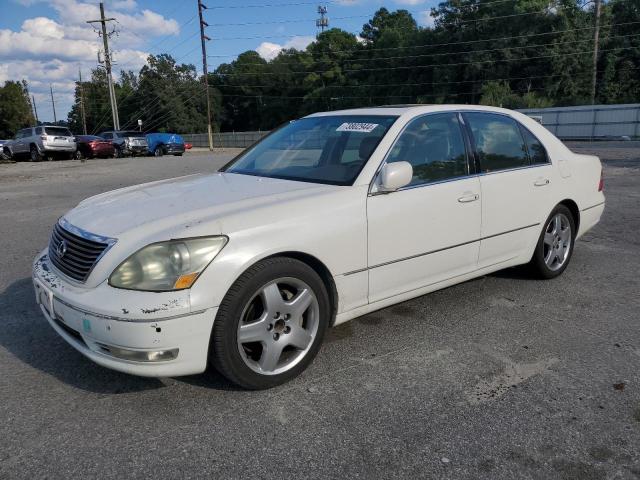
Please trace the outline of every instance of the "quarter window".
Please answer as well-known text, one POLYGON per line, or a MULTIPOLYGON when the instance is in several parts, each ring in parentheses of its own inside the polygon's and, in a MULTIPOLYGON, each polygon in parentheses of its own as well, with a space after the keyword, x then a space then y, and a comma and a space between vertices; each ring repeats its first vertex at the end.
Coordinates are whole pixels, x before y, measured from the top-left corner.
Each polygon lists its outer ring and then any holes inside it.
POLYGON ((531 164, 543 164, 548 163, 548 157, 545 148, 537 138, 525 128, 521 128, 525 141, 527 145, 528 152, 531 164))
POLYGON ((516 122, 508 116, 483 113, 468 113, 464 115, 469 125, 475 141, 476 150, 479 156, 481 172, 485 173, 528 166, 529 161, 524 140, 516 122))
POLYGON ((416 185, 441 181, 464 176, 468 174, 468 166, 464 140, 456 112, 443 114, 426 115, 413 120, 406 128, 400 136, 391 151, 387 160, 388 163, 403 161, 409 162, 413 168, 413 178, 410 185, 416 185))

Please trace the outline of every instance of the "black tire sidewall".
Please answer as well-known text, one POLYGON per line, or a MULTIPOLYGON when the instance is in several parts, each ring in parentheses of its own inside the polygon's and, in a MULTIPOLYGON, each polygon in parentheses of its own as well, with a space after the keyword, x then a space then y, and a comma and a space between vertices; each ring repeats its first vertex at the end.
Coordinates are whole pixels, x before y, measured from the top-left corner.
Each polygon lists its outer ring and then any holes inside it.
POLYGON ((321 278, 313 269, 303 262, 285 257, 277 257, 264 260, 249 268, 232 286, 221 303, 215 320, 209 350, 209 357, 216 370, 233 382, 246 389, 266 389, 289 381, 305 370, 315 357, 320 347, 329 324, 332 310, 328 293, 321 278), (319 303, 320 315, 318 330, 314 342, 304 358, 294 367, 284 373, 276 375, 262 375, 254 371, 246 365, 238 349, 237 342, 237 329, 243 309, 259 289, 271 281, 283 277, 293 277, 302 280, 313 290, 319 303))
POLYGON ((32 162, 36 162, 41 160, 41 156, 37 148, 38 147, 33 146, 30 148, 29 159, 32 162))
POLYGON ((545 221, 537 243, 535 251, 531 262, 531 266, 539 277, 546 279, 552 279, 562 274, 569 264, 574 251, 576 235, 576 223, 572 213, 566 206, 561 204, 556 206, 545 221), (558 213, 564 214, 569 220, 571 228, 570 250, 569 255, 562 267, 555 271, 550 269, 546 264, 544 260, 544 236, 550 221, 558 213))

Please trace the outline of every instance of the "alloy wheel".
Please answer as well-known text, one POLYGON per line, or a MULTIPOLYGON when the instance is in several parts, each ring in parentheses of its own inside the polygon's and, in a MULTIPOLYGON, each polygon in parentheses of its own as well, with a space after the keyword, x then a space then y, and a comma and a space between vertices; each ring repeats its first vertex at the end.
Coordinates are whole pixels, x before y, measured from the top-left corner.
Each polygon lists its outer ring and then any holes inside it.
POLYGON ((550 220, 545 230, 543 242, 543 255, 546 266, 552 271, 557 271, 564 265, 569 257, 570 251, 572 247, 572 235, 571 224, 567 216, 562 213, 557 213, 550 220))
POLYGON ((291 369, 303 359, 313 344, 318 331, 320 310, 318 301, 312 289, 304 282, 296 278, 284 277, 270 282, 259 289, 244 307, 237 330, 237 346, 246 365, 254 371, 263 375, 275 375, 283 373, 291 369))

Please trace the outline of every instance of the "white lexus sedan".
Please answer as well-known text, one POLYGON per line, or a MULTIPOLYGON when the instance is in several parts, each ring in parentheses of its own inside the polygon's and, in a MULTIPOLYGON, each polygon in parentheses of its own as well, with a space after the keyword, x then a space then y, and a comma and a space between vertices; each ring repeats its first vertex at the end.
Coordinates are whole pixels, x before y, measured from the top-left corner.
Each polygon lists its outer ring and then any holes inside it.
POLYGON ((269 388, 301 374, 318 352, 327 328, 390 305, 505 268, 525 264, 539 277, 555 278, 567 268, 576 240, 598 222, 604 209, 601 161, 596 157, 574 154, 539 123, 517 112, 492 107, 441 105, 372 108, 320 113, 287 123, 215 173, 194 175, 125 188, 89 198, 61 217, 54 227, 48 248, 39 253, 32 267, 37 301, 49 323, 71 346, 102 366, 142 376, 174 376, 201 373, 210 364, 236 384, 249 389, 269 388))

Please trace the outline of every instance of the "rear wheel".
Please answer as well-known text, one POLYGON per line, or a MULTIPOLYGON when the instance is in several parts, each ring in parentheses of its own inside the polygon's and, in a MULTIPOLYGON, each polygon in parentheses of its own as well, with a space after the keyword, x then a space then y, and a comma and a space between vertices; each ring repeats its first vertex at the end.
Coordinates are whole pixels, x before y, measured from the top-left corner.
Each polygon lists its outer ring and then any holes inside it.
POLYGON ((329 297, 323 282, 315 271, 302 262, 288 258, 272 258, 259 263, 248 270, 235 282, 220 305, 214 325, 210 350, 210 358, 216 369, 230 380, 246 389, 265 389, 281 384, 299 375, 312 361, 319 349, 329 322, 331 309, 329 297))
POLYGON ((42 160, 42 156, 39 151, 38 149, 35 145, 31 145, 30 150, 30 161, 33 162, 37 162, 41 160, 42 160))
POLYGON ((575 220, 570 210, 565 205, 558 205, 552 212, 546 222, 537 244, 533 257, 530 264, 536 274, 540 277, 546 279, 554 278, 560 275, 567 267, 572 256, 576 232, 575 220))
POLYGON ((159 157, 163 156, 164 155, 164 151, 162 146, 158 146, 155 150, 154 152, 154 156, 159 157))

